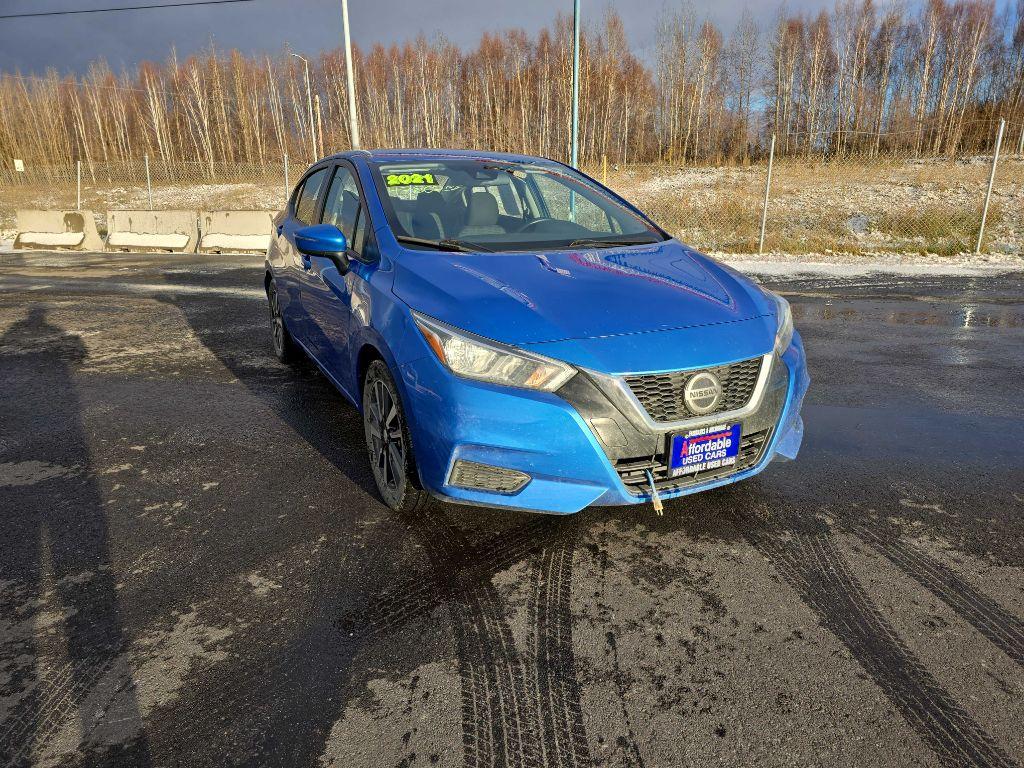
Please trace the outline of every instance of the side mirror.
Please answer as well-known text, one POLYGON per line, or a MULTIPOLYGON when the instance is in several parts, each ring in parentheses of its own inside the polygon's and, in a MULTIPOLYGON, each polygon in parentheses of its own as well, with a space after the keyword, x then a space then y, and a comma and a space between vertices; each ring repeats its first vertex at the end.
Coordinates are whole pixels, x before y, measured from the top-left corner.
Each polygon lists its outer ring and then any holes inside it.
POLYGON ((347 241, 343 232, 335 225, 327 224, 320 224, 301 228, 295 232, 295 246, 303 255, 325 257, 331 259, 342 274, 348 271, 349 263, 347 252, 347 241))

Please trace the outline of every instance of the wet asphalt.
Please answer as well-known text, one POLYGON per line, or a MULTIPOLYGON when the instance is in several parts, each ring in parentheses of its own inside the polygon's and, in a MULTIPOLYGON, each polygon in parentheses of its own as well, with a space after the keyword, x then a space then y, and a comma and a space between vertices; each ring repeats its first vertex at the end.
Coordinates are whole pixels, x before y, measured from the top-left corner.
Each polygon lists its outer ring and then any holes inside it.
POLYGON ((661 518, 646 506, 592 509, 565 519, 445 505, 405 518, 383 507, 372 487, 358 415, 308 362, 286 368, 271 353, 259 257, 25 255, 0 253, 0 764, 18 766, 569 766, 810 765, 1011 766, 1024 760, 1024 273, 973 277, 774 278, 770 284, 789 298, 807 349, 812 380, 802 455, 743 483, 671 502, 661 518))

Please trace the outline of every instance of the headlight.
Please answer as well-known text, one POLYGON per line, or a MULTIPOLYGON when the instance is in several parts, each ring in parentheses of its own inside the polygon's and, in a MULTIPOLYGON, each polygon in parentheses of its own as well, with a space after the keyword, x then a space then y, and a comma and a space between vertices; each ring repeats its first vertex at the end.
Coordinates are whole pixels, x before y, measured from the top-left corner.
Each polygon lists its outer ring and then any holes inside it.
POLYGON ((766 291, 767 296, 774 300, 777 306, 777 329, 774 352, 781 356, 791 344, 793 333, 793 326, 791 309, 789 303, 782 297, 770 291, 766 291))
POLYGON ((414 321, 432 350, 446 367, 458 376, 509 386, 548 391, 554 391, 571 378, 576 372, 574 368, 562 362, 497 343, 451 327, 413 311, 414 321))

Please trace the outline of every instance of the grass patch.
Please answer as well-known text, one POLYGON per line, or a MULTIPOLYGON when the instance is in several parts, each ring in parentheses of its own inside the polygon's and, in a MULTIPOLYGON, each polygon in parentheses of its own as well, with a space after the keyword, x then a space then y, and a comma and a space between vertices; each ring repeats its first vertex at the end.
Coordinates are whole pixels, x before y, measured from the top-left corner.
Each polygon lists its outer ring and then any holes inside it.
MULTIPOLYGON (((900 210, 883 213, 872 221, 873 228, 895 242, 899 250, 952 255, 974 249, 981 217, 981 205, 973 208, 943 204, 931 204, 917 208, 900 210)), ((1000 205, 993 203, 989 208, 986 229, 994 227, 1003 220, 1004 213, 1000 205)))
MULTIPOLYGON (((973 251, 981 214, 981 206, 960 206, 949 203, 936 203, 921 206, 866 212, 869 228, 861 235, 850 230, 850 212, 843 206, 788 206, 783 210, 769 208, 765 251, 800 254, 834 251, 855 253, 879 251, 950 255, 973 251)), ((638 205, 671 234, 700 250, 713 250, 737 253, 756 253, 761 221, 761 200, 748 193, 725 194, 719 190, 705 201, 664 196, 639 200, 638 205)), ((1003 205, 994 200, 988 214, 984 248, 995 242, 997 227, 1008 219, 1003 205)))
POLYGON ((760 228, 761 210, 759 202, 739 196, 728 196, 702 203, 696 199, 682 200, 667 198, 639 201, 639 207, 650 215, 662 228, 683 241, 701 250, 718 250, 742 253, 756 251, 760 228))

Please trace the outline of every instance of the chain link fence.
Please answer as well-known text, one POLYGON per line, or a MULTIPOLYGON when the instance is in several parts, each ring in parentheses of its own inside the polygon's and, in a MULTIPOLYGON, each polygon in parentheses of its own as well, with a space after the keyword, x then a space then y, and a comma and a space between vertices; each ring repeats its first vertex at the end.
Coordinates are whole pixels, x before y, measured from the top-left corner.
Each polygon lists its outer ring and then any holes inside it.
MULTIPOLYGON (((857 155, 821 155, 785 156, 783 140, 771 171, 763 251, 795 254, 834 253, 930 253, 947 255, 974 252, 993 163, 993 154, 919 158, 908 151, 857 155)), ((105 212, 110 209, 280 209, 288 191, 307 166, 304 161, 240 164, 152 161, 142 161, 82 163, 80 193, 77 166, 27 166, 23 172, 0 167, 0 237, 13 237, 15 208, 93 209, 101 232, 105 230, 105 212)), ((752 164, 723 166, 664 164, 607 168, 607 183, 652 216, 661 226, 684 241, 707 252, 758 253, 769 166, 767 156, 752 164)), ((1024 156, 1021 152, 1024 125, 1007 125, 992 189, 981 252, 1011 254, 1024 253, 1024 156)), ((597 179, 606 172, 600 167, 586 169, 597 179)))
MULTIPOLYGON (((993 182, 980 252, 1024 255, 1024 125, 1007 124, 993 179, 994 137, 992 154, 949 157, 921 157, 908 151, 858 155, 813 155, 776 157, 771 172, 763 251, 798 254, 837 252, 854 253, 928 253, 947 255, 975 252, 990 178, 993 182)), ((768 174, 768 160, 754 164, 722 167, 681 167, 649 166, 610 170, 608 184, 628 197, 672 234, 702 250, 735 253, 758 253, 768 174)))

